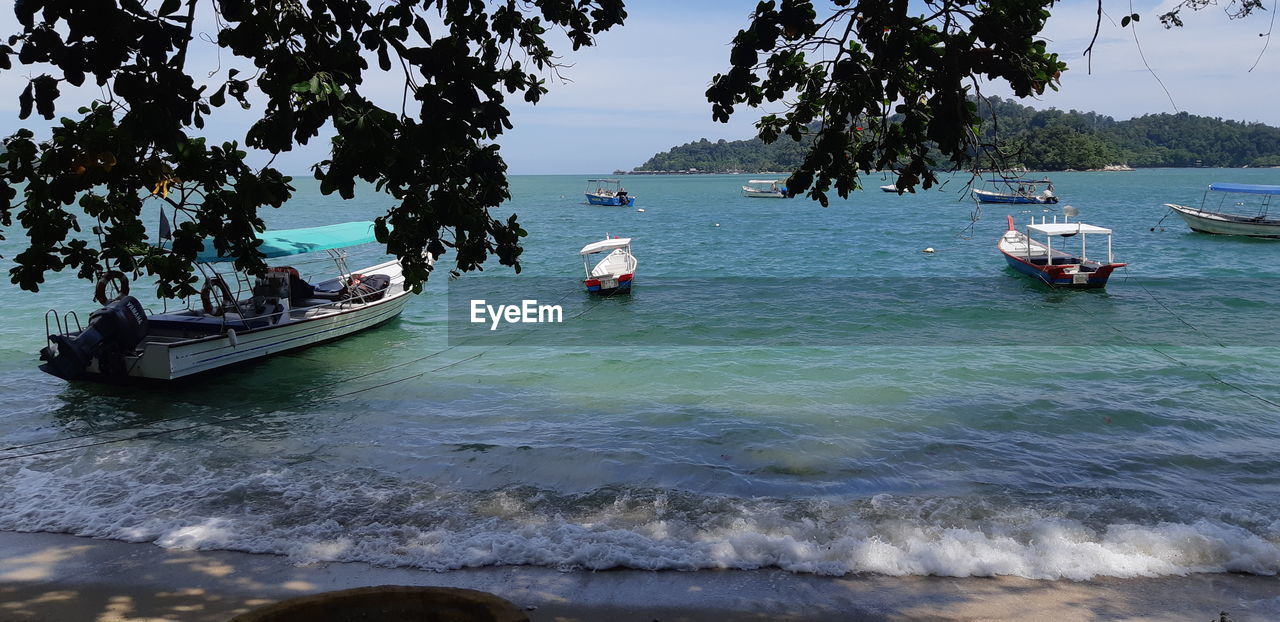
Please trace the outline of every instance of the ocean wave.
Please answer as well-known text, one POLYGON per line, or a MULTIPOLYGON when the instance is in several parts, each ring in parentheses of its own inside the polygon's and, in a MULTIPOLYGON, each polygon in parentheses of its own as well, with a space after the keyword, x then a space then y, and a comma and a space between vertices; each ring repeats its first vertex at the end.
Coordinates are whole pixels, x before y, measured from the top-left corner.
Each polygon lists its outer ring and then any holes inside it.
POLYGON ((0 530, 58 532, 192 549, 222 549, 286 555, 298 562, 349 561, 437 570, 499 565, 534 565, 560 568, 677 570, 770 568, 834 576, 863 572, 898 575, 981 576, 1008 575, 1037 579, 1086 579, 1097 576, 1142 577, 1211 572, 1239 572, 1272 575, 1280 571, 1280 516, 1226 507, 1208 510, 1146 507, 1135 497, 1098 497, 1050 501, 994 496, 929 497, 885 494, 867 498, 745 498, 677 491, 604 489, 566 495, 530 487, 483 491, 454 489, 366 469, 329 470, 304 462, 263 465, 192 458, 134 447, 117 448, 49 466, 36 463, 0 470, 0 530))

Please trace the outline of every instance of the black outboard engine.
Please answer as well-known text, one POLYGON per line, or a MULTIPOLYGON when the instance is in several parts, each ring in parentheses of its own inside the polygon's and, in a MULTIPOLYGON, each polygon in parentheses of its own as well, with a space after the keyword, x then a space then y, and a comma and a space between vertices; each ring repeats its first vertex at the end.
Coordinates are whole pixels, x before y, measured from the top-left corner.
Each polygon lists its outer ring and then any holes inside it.
POLYGON ((125 371, 123 364, 123 356, 134 349, 147 334, 147 322, 145 310, 135 297, 124 296, 91 313, 87 327, 75 336, 61 335, 49 335, 52 344, 41 350, 41 359, 48 362, 40 366, 41 370, 67 380, 74 380, 83 376, 88 365, 96 357, 99 362, 99 370, 106 375, 123 375, 125 371))

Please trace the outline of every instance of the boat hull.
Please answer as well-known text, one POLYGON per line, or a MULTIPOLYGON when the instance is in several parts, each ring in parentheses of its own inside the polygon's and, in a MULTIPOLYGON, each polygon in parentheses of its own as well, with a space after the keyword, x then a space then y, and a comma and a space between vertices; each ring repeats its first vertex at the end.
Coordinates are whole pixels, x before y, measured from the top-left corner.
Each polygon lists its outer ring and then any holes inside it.
POLYGON ((1184 220, 1193 231, 1212 234, 1231 235, 1276 239, 1280 238, 1280 220, 1242 217, 1215 212, 1208 212, 1185 206, 1172 204, 1166 204, 1184 220))
POLYGON ((1048 268, 1039 266, 1012 255, 1002 250, 1008 265, 1016 271, 1034 278, 1052 287, 1074 289, 1096 289, 1105 288, 1111 274, 1118 265, 1104 265, 1094 272, 1084 273, 1066 273, 1062 266, 1055 266, 1048 268))
POLYGON ((782 199, 787 198, 785 194, 778 192, 763 191, 749 190, 745 188, 741 191, 744 197, 755 198, 765 198, 782 199))
POLYGON ((586 193, 585 195, 589 204, 593 205, 612 206, 632 206, 636 205, 636 197, 631 196, 623 197, 599 195, 592 193, 586 193))
POLYGON ((591 294, 606 295, 623 294, 630 293, 634 279, 632 275, 624 275, 616 279, 610 279, 607 277, 599 277, 588 279, 584 282, 587 292, 591 294))
POLYGON ((1059 199, 1055 196, 1035 196, 1015 195, 1000 193, 989 192, 983 190, 975 189, 971 191, 979 203, 1010 204, 1057 204, 1059 199))

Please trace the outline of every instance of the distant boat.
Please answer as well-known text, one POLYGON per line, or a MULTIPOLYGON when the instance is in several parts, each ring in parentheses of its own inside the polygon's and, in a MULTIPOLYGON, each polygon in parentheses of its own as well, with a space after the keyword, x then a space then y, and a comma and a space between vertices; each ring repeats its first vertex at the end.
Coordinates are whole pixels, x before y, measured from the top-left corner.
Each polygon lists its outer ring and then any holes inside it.
POLYGON ((630 292, 633 283, 637 262, 630 249, 631 238, 607 238, 587 245, 581 249, 580 254, 583 258, 585 274, 584 285, 589 293, 606 295, 626 293, 630 292), (590 256, 605 252, 609 253, 593 267, 590 263, 590 256))
POLYGON ((898 189, 895 184, 891 184, 887 185, 883 185, 879 187, 883 192, 890 193, 898 193, 898 189))
POLYGON ((751 180, 741 187, 743 196, 754 198, 790 198, 785 186, 781 185, 784 181, 775 179, 773 180, 751 180))
MULTIPOLYGON (((1186 221, 1192 230, 1203 233, 1269 238, 1280 238, 1280 219, 1268 216, 1271 197, 1280 194, 1280 186, 1247 184, 1217 183, 1208 186, 1199 209, 1176 204, 1165 204, 1186 221), (1263 196, 1253 215, 1222 211, 1222 207, 1233 194, 1258 195, 1263 196), (1210 193, 1224 193, 1217 206, 1208 207, 1210 193)), ((1235 206, 1243 206, 1243 202, 1237 202, 1235 206)))
POLYGON ((286 266, 272 268, 261 277, 230 273, 219 275, 214 265, 232 262, 234 257, 220 256, 208 246, 196 256, 200 272, 208 276, 200 297, 200 307, 150 314, 136 298, 128 295, 127 281, 117 272, 112 274, 121 294, 108 301, 105 282, 100 282, 97 296, 103 307, 91 313, 83 329, 72 312, 59 319, 55 310, 46 315, 47 345, 40 353, 42 371, 67 380, 89 379, 110 382, 137 380, 172 380, 342 337, 377 326, 399 316, 409 298, 399 260, 393 260, 351 272, 346 268, 344 247, 374 242, 373 222, 352 222, 328 226, 261 233, 259 249, 269 258, 327 250, 336 267, 336 276, 312 285, 303 280, 297 270, 286 266), (57 333, 50 332, 48 316, 54 315, 57 333))
POLYGON ((628 194, 626 190, 621 187, 621 182, 616 179, 588 179, 585 193, 588 203, 594 205, 619 206, 635 206, 637 198, 628 194), (595 188, 593 192, 592 188, 593 184, 595 188))
MULTIPOLYGON (((1054 287, 1077 288, 1104 288, 1113 270, 1127 264, 1114 262, 1112 254, 1112 230, 1079 222, 1056 222, 1045 222, 1044 216, 1038 224, 1034 217, 1022 232, 1017 229, 1012 216, 1007 216, 1008 229, 999 240, 998 247, 1010 267, 1017 271, 1034 277, 1054 287), (1085 254, 1087 247, 1087 239, 1089 235, 1106 236, 1107 259, 1105 263, 1088 259, 1085 254), (1079 253, 1066 251, 1067 239, 1079 236, 1079 253), (1060 239, 1059 248, 1054 248, 1054 238, 1060 239), (1045 242, 1034 239, 1035 235, 1043 236, 1045 242)), ((1075 209, 1069 206, 1065 211, 1074 216, 1075 209)))
POLYGON ((997 186, 1000 191, 991 191, 974 188, 971 192, 977 201, 983 203, 1030 204, 1054 204, 1058 202, 1058 197, 1054 194, 1052 182, 1047 179, 1035 180, 1011 178, 986 179, 986 182, 997 186), (1041 186, 1046 188, 1040 191, 1041 186))

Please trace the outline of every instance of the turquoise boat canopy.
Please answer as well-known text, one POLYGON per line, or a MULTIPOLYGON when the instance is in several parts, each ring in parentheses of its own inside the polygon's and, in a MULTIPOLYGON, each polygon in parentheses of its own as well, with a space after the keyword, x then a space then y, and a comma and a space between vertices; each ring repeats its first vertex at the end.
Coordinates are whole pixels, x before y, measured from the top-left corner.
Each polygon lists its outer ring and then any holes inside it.
POLYGON ((1226 183, 1215 183, 1208 186, 1210 191, 1237 193, 1272 195, 1280 195, 1280 185, 1269 185, 1226 183))
MULTIPOLYGON (((263 241, 259 249, 267 258, 274 258, 359 245, 375 241, 374 226, 373 221, 357 221, 317 227, 269 231, 259 234, 257 238, 263 241)), ((197 261, 203 263, 212 263, 234 261, 234 256, 218 256, 216 249, 206 248, 197 254, 197 261)))

